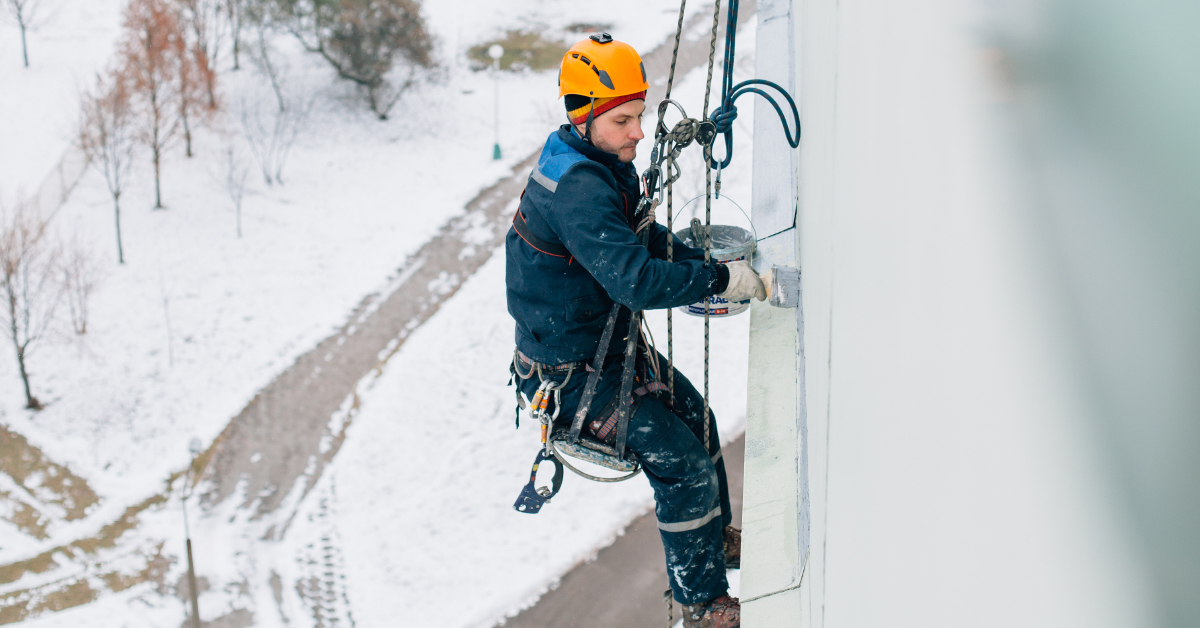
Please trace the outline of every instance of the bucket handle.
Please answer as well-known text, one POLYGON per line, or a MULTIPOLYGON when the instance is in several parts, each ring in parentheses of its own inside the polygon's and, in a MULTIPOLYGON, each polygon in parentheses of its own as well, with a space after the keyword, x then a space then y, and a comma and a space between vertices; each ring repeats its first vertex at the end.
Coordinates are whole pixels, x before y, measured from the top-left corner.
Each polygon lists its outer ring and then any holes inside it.
MULTIPOLYGON (((759 241, 754 223, 750 218, 748 214, 738 203, 728 196, 724 197, 736 206, 747 220, 751 227, 754 238, 755 244, 759 241)), ((679 210, 681 214, 691 203, 705 196, 705 194, 700 194, 687 201, 679 210)), ((695 217, 695 214, 698 209, 698 204, 697 209, 693 209, 691 217, 695 217)))

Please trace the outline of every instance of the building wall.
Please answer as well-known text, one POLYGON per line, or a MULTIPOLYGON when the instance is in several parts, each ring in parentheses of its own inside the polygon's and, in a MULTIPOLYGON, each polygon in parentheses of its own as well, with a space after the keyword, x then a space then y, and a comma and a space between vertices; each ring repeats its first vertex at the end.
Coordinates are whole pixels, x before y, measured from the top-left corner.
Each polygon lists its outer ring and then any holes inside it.
POLYGON ((756 303, 752 309, 742 588, 744 626, 1136 626, 1156 623, 1147 571, 1092 426, 1079 370, 1061 333, 1065 325, 1060 288, 1046 277, 1045 228, 1029 214, 1030 177, 1013 130, 1018 106, 982 3, 927 0, 899 3, 858 0, 759 1, 759 76, 790 82, 800 104, 804 131, 799 151, 778 146, 778 120, 770 108, 756 107, 754 220, 786 225, 779 208, 792 211, 791 250, 780 241, 762 243, 760 264, 798 262, 803 276, 803 306, 797 313, 756 303), (791 207, 777 198, 791 193, 791 207))

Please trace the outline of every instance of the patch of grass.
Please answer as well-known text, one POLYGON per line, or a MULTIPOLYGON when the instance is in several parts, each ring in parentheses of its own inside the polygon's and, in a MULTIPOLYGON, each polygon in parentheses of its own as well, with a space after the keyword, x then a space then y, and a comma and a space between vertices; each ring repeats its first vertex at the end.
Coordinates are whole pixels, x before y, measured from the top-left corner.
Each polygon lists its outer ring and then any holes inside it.
POLYGON ((565 28, 568 32, 582 34, 588 34, 611 31, 614 25, 607 23, 599 23, 577 22, 569 25, 565 28))
POLYGON ((49 460, 40 449, 30 444, 23 436, 0 424, 0 472, 8 475, 32 496, 43 502, 60 506, 66 511, 66 521, 73 521, 84 517, 90 507, 98 502, 98 498, 84 479, 74 474, 66 467, 49 460))
POLYGON ((542 33, 520 30, 509 30, 503 38, 484 42, 472 47, 467 52, 473 70, 485 70, 494 63, 488 55, 488 50, 494 43, 503 46, 504 53, 500 60, 501 70, 518 71, 529 69, 536 71, 556 69, 559 65, 568 48, 563 42, 543 37, 542 33))

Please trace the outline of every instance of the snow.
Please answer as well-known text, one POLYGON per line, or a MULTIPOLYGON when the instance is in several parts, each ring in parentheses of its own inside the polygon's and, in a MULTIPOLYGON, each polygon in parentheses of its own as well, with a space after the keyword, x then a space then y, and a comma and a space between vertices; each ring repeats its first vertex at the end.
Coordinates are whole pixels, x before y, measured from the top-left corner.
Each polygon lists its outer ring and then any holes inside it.
MULTIPOLYGON (((562 117, 551 72, 502 75, 500 140, 506 159, 491 161, 493 77, 465 69, 464 49, 512 27, 534 25, 551 34, 574 22, 608 22, 615 36, 647 49, 673 33, 678 4, 662 0, 589 6, 475 2, 427 2, 424 11, 438 42, 445 75, 406 96, 388 122, 377 121, 319 61, 283 39, 276 42, 293 90, 314 96, 314 113, 284 172, 285 185, 266 186, 253 170, 243 210, 243 238, 236 237, 234 213, 219 182, 223 149, 241 132, 232 115, 194 133, 196 158, 186 159, 177 143, 162 168, 165 210, 153 211, 153 181, 146 155, 140 156, 121 206, 126 265, 116 265, 111 202, 102 180, 90 171, 53 220, 58 235, 78 234, 90 248, 102 273, 86 336, 74 337, 64 325, 30 356, 34 391, 49 407, 38 413, 27 412, 12 360, 0 360, 0 420, 89 483, 102 500, 80 521, 51 520, 45 541, 33 540, 0 521, 0 562, 9 564, 98 531, 132 505, 162 491, 168 476, 187 467, 187 440, 197 436, 207 445, 265 384, 344 323, 359 304, 395 289, 403 261, 474 196, 535 150, 562 117)), ((463 284, 437 315, 411 335, 382 372, 359 383, 358 405, 331 416, 331 434, 346 430, 348 440, 303 504, 295 490, 277 511, 293 518, 255 520, 231 498, 207 513, 194 500, 189 508, 198 571, 215 588, 201 596, 204 618, 250 608, 258 626, 276 626, 313 614, 312 597, 299 596, 301 579, 344 601, 327 610, 372 625, 386 624, 399 603, 412 611, 415 625, 485 626, 533 601, 572 566, 591 556, 652 504, 645 480, 599 486, 572 477, 554 503, 534 518, 510 510, 537 445, 532 424, 512 431, 512 389, 504 386, 513 330, 504 305, 503 255, 495 255, 473 278, 446 273, 437 283, 444 291, 463 284), (283 584, 277 599, 270 582, 275 574, 283 584), (327 583, 326 570, 345 576, 327 583)), ((103 66, 118 33, 120 2, 67 3, 55 23, 30 40, 34 69, 21 73, 8 43, 0 51, 0 91, 30 95, 0 103, 0 195, 35 189, 70 146, 80 80, 103 66)), ((30 620, 37 625, 156 626, 181 621, 184 606, 147 583, 89 604, 30 620)), ((747 316, 713 322, 713 403, 726 441, 741 431, 744 420, 747 316)), ((170 501, 143 514, 138 529, 99 557, 111 567, 162 541, 174 562, 165 581, 174 586, 184 572, 178 481, 170 501)), ((703 327, 698 319, 675 315, 677 362, 700 388, 703 327)), ((738 121, 740 160, 723 174, 723 196, 749 200, 749 115, 738 121)), ((269 96, 254 69, 223 73, 226 108, 269 96)), ((694 147, 675 195, 677 207, 701 191, 699 153, 694 147)), ((676 96, 698 115, 704 75, 693 71, 677 87, 676 96)), ((746 224, 731 205, 717 201, 713 221, 746 224)), ((8 592, 64 576, 56 571, 5 585, 8 592)), ((752 67, 753 44, 743 36, 741 72, 752 67)), ((654 336, 665 346, 665 319, 651 314, 654 336)))
POLYGON ((7 19, 7 9, 0 21, 0 121, 0 205, 13 202, 17 192, 33 195, 73 142, 75 127, 79 114, 79 94, 94 84, 96 73, 103 71, 120 33, 121 0, 62 0, 40 3, 58 10, 46 11, 42 26, 28 33, 30 68, 23 67, 19 30, 7 19))

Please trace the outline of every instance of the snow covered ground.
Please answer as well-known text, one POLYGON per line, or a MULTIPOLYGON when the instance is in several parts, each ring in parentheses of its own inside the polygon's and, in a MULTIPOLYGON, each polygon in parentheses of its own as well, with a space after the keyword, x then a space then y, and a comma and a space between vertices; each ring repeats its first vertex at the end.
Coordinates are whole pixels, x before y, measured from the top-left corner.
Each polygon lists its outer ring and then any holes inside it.
MULTIPOLYGON (((677 5, 669 1, 610 3, 602 8, 480 2, 426 4, 425 12, 447 71, 441 80, 407 96, 386 124, 368 115, 318 61, 279 41, 293 87, 314 96, 315 112, 284 173, 285 185, 268 187, 252 176, 239 240, 231 208, 218 182, 222 150, 239 131, 228 117, 195 136, 197 156, 188 160, 177 145, 164 166, 164 211, 151 211, 153 184, 143 155, 122 205, 126 265, 115 265, 111 205, 101 180, 90 173, 55 218, 55 229, 87 240, 103 271, 86 337, 72 337, 64 328, 31 356, 34 391, 49 406, 40 413, 25 412, 14 365, 0 359, 0 407, 4 424, 89 483, 101 502, 79 521, 50 520, 46 539, 33 539, 0 520, 0 562, 10 563, 95 532, 131 505, 161 491, 168 476, 187 466, 186 442, 195 435, 207 444, 260 388, 341 324, 363 297, 381 289, 407 256, 480 190, 536 149, 561 118, 551 72, 501 76, 501 140, 506 159, 493 163, 491 110, 492 78, 466 69, 462 51, 509 28, 537 25, 552 35, 574 22, 608 22, 615 36, 647 49, 673 32, 677 5)), ((410 337, 377 379, 360 384, 361 401, 345 446, 277 543, 260 541, 269 522, 252 522, 229 501, 203 516, 192 506, 198 570, 215 588, 202 596, 203 617, 249 609, 257 625, 269 626, 340 615, 377 626, 405 607, 417 625, 486 625, 534 599, 568 568, 590 555, 651 503, 644 479, 613 487, 569 479, 563 494, 537 518, 510 510, 537 445, 532 425, 512 431, 512 389, 503 386, 513 330, 504 307, 502 256, 496 256, 430 321, 410 337)), ((33 189, 70 141, 76 95, 63 96, 79 65, 64 56, 56 73, 34 91, 66 113, 24 126, 10 98, 0 120, 5 160, 23 161, 0 190, 33 189), (9 145, 47 150, 42 166, 13 158, 9 145)), ((34 619, 37 625, 161 625, 182 619, 182 603, 142 584, 83 607, 34 619)), ((740 431, 745 409, 745 340, 748 318, 714 322, 714 406, 727 439, 740 431)), ((165 581, 173 585, 183 572, 180 503, 175 499, 145 515, 129 546, 158 538, 175 560, 165 581)), ((65 3, 60 26, 97 24, 85 76, 94 71, 115 37, 120 5, 76 2, 104 15, 74 13, 75 3, 65 3)), ((676 315, 677 360, 699 387, 702 346, 699 320, 676 315)), ((749 199, 749 112, 738 123, 738 162, 723 174, 725 197, 749 199)), ((226 106, 266 96, 253 68, 224 75, 226 106)), ((699 114, 704 76, 694 71, 676 90, 694 117, 699 114)), ((698 154, 693 148, 688 172, 676 191, 677 207, 700 191, 698 154)), ((731 204, 716 202, 714 221, 746 224, 731 204)), ((6 86, 20 67, 6 48, 0 78, 6 86)), ((753 43, 743 36, 741 71, 752 67, 753 43)), ((666 343, 662 314, 652 317, 656 338, 666 343)), ((27 579, 4 586, 6 592, 35 584, 27 579)))
POLYGON ((12 203, 17 193, 34 194, 74 140, 79 113, 79 94, 94 85, 96 73, 104 69, 120 34, 122 0, 62 0, 40 3, 57 10, 42 11, 41 25, 28 33, 30 68, 23 67, 19 30, 8 21, 0 18, 0 203, 12 203))

